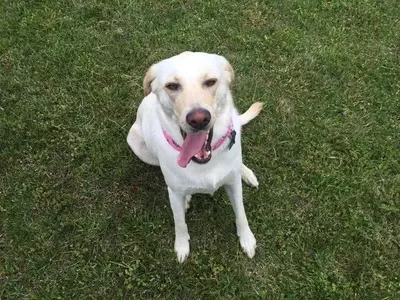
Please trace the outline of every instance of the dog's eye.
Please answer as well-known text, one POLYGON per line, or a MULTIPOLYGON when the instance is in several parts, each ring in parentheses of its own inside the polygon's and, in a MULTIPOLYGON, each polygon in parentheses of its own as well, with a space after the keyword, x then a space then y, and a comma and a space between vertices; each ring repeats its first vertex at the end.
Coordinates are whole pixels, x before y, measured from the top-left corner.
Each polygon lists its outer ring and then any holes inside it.
POLYGON ((175 91, 179 90, 180 86, 181 87, 179 83, 178 83, 170 82, 172 83, 168 83, 164 86, 171 91, 175 91))
POLYGON ((217 79, 209 79, 205 81, 204 84, 206 87, 210 87, 214 86, 217 82, 217 79))

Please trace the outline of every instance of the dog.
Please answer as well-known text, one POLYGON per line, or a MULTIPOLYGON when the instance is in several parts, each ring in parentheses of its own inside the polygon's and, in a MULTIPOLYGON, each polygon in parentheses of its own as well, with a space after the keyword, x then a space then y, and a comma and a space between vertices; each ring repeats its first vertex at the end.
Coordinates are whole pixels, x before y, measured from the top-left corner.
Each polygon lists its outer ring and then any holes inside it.
POLYGON ((230 88, 234 79, 234 72, 228 61, 222 56, 199 52, 183 52, 183 53, 161 61, 151 66, 144 77, 143 86, 146 95, 138 108, 137 117, 128 134, 127 141, 133 152, 144 162, 161 168, 167 187, 175 225, 175 241, 174 248, 179 262, 184 262, 190 253, 188 229, 184 218, 192 195, 198 193, 212 194, 224 185, 235 214, 237 233, 242 248, 249 258, 255 255, 256 240, 249 226, 243 203, 242 180, 251 186, 258 187, 258 181, 253 172, 242 163, 241 134, 241 127, 257 116, 261 110, 264 103, 256 102, 243 114, 239 115, 234 105, 230 88))

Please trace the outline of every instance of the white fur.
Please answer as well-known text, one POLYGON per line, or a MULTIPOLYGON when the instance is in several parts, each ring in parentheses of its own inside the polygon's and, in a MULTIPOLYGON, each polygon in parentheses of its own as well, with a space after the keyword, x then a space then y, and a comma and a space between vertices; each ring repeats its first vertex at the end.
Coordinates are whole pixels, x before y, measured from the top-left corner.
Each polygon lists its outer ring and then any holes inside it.
POLYGON ((253 105, 246 113, 240 116, 234 106, 229 86, 233 78, 233 71, 225 58, 212 54, 185 52, 181 54, 153 65, 146 75, 144 82, 144 87, 148 94, 143 100, 139 107, 136 120, 129 132, 127 142, 137 156, 146 163, 160 166, 168 188, 168 192, 175 223, 175 250, 179 262, 183 262, 189 255, 189 236, 185 218, 185 213, 189 206, 189 202, 192 194, 201 193, 212 194, 223 185, 227 192, 236 216, 237 233, 240 239, 241 246, 246 254, 251 258, 255 253, 256 241, 249 227, 243 204, 242 185, 242 179, 250 185, 257 187, 259 182, 253 172, 242 163, 241 134, 241 125, 245 124, 258 115, 263 104, 253 105), (236 133, 236 143, 228 150, 229 139, 218 149, 212 152, 212 159, 207 164, 198 164, 192 161, 184 169, 177 164, 178 151, 171 147, 163 136, 162 129, 168 132, 173 139, 181 146, 183 142, 179 126, 188 133, 189 128, 185 121, 185 116, 190 109, 201 106, 207 108, 212 114, 211 122, 214 132, 212 146, 226 133, 231 119, 236 133), (182 85, 181 90, 172 92, 166 89, 165 84, 177 77, 182 85), (205 73, 207 77, 218 78, 218 84, 212 88, 206 88, 201 84, 205 73))

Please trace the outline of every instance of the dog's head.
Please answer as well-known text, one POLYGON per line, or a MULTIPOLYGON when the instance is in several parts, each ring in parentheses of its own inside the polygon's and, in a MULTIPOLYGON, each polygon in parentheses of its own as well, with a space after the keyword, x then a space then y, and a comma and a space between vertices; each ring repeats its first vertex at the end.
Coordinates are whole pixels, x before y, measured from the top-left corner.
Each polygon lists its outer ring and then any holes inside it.
POLYGON ((181 153, 182 159, 180 165, 186 166, 190 158, 199 163, 207 163, 211 157, 211 149, 212 129, 217 117, 225 108, 229 88, 233 81, 234 75, 232 67, 224 57, 218 55, 196 52, 184 52, 178 55, 154 64, 146 73, 143 85, 146 96, 152 92, 156 94, 166 115, 176 122, 180 126, 184 141, 181 153))

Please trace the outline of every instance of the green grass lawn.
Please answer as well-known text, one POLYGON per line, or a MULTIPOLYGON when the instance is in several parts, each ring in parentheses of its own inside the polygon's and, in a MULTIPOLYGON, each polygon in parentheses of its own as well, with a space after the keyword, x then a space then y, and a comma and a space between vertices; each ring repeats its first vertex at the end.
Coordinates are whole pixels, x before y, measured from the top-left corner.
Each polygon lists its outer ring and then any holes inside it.
POLYGON ((7 299, 140 299, 400 299, 400 6, 397 0, 327 1, 218 1, 54 0, 22 1, 2 0, 0 8, 0 299, 7 299), (259 190, 244 187, 245 208, 258 244, 256 256, 251 260, 242 253, 235 233, 234 216, 225 193, 221 191, 214 196, 195 195, 187 219, 191 240, 191 253, 186 264, 178 264, 173 250, 174 228, 165 185, 160 170, 146 165, 132 155, 125 139, 143 95, 141 85, 146 69, 154 62, 186 50, 204 51, 225 55, 236 71, 234 94, 237 107, 243 112, 253 101, 265 101, 264 112, 243 130, 244 161, 256 174, 260 182, 259 190))

